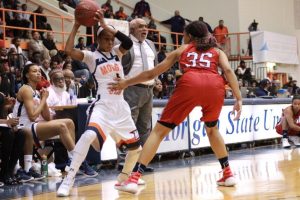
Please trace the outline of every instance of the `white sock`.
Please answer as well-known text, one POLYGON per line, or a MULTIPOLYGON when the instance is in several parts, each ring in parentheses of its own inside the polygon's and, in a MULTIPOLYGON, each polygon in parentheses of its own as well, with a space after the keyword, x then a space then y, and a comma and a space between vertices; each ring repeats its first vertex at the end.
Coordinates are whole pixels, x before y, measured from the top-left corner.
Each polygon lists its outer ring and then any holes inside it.
POLYGON ((88 130, 84 132, 84 133, 80 138, 75 147, 73 151, 73 156, 70 168, 70 170, 68 173, 68 177, 73 178, 74 178, 80 166, 84 160, 88 152, 89 148, 92 143, 97 137, 96 133, 94 131, 88 130))
POLYGON ((68 156, 71 160, 73 158, 74 154, 74 149, 71 151, 66 152, 68 153, 68 156))
POLYGON ((20 163, 19 165, 19 160, 18 160, 15 166, 14 170, 14 174, 16 174, 17 170, 21 168, 20 163))
POLYGON ((24 155, 24 169, 27 173, 29 170, 32 166, 32 155, 24 155))

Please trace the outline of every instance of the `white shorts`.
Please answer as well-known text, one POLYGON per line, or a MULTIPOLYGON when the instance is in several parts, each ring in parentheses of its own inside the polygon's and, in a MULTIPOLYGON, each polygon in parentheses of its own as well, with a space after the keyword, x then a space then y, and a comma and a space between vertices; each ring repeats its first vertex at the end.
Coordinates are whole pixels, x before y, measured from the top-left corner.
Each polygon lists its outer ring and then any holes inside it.
POLYGON ((136 144, 139 140, 139 135, 136 129, 136 127, 132 118, 130 108, 128 104, 124 99, 120 100, 114 100, 100 99, 93 102, 87 111, 87 130, 92 130, 96 132, 101 146, 105 141, 107 135, 109 134, 115 141, 118 147, 124 145, 130 147, 130 144, 136 144))

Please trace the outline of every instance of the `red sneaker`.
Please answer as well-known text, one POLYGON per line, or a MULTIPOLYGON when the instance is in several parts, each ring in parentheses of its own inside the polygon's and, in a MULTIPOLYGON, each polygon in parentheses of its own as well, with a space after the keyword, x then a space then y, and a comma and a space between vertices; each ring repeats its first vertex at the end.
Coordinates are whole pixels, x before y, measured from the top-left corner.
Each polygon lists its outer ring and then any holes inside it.
POLYGON ((236 183, 236 181, 232 172, 231 171, 230 167, 229 166, 223 169, 223 177, 217 181, 217 185, 222 186, 231 187, 229 186, 234 186, 236 183))
POLYGON ((119 183, 115 184, 115 189, 118 189, 116 190, 132 193, 134 194, 138 192, 138 181, 140 178, 142 174, 138 172, 133 172, 128 178, 127 180, 121 183, 119 183))

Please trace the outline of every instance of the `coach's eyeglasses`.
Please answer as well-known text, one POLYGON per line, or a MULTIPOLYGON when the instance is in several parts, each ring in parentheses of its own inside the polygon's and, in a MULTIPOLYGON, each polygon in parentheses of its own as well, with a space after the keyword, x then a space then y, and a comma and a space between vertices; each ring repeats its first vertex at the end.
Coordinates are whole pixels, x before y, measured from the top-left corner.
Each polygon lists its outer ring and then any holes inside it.
POLYGON ((63 77, 56 77, 52 79, 56 82, 62 81, 65 81, 65 78, 63 77))

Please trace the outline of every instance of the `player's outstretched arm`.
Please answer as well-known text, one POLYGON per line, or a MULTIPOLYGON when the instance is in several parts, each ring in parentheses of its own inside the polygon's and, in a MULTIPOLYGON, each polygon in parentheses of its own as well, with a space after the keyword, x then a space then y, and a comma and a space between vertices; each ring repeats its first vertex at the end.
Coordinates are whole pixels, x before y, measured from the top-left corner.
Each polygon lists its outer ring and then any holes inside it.
POLYGON ((75 49, 74 46, 74 42, 76 34, 80 26, 80 25, 76 20, 73 26, 72 30, 67 40, 65 48, 65 51, 67 55, 71 56, 72 59, 82 61, 84 57, 84 54, 79 49, 75 49))
POLYGON ((141 73, 136 76, 129 79, 122 79, 124 80, 119 79, 114 83, 109 83, 109 89, 116 90, 122 90, 126 88, 131 85, 134 85, 138 83, 143 82, 154 79, 156 77, 160 74, 165 72, 175 64, 182 52, 185 48, 185 46, 184 45, 179 48, 173 51, 160 63, 152 69, 141 73))

